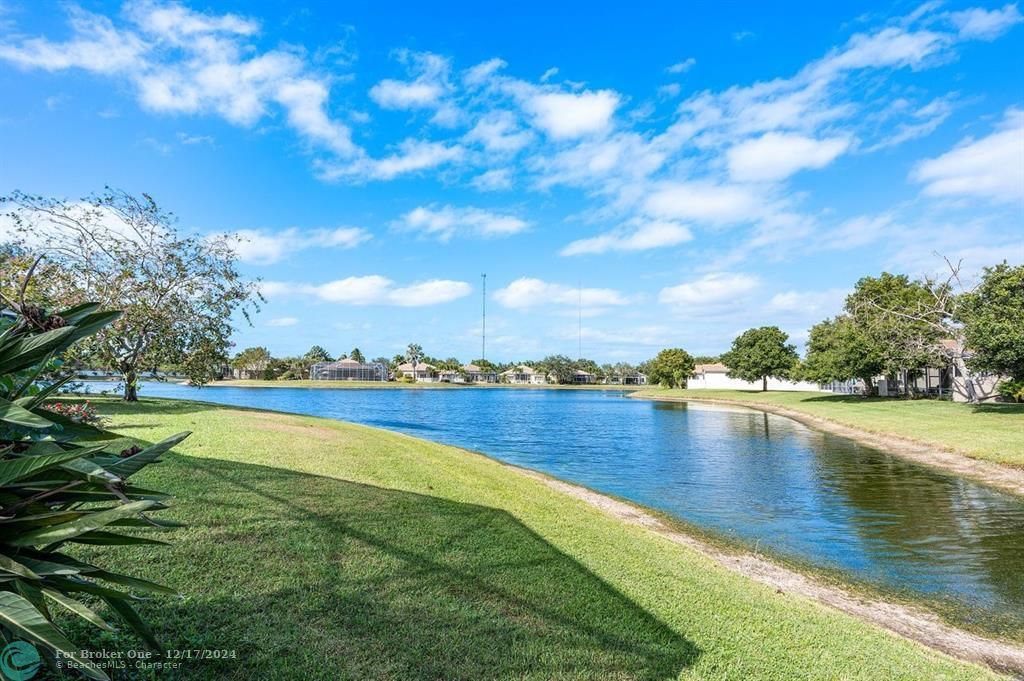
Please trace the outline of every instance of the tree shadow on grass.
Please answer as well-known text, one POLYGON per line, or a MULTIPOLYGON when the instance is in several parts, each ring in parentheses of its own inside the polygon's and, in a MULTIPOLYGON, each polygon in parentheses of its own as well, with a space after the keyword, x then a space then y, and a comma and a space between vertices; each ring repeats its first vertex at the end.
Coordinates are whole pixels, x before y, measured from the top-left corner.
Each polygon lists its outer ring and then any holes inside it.
MULTIPOLYGON (((193 526, 174 535, 170 552, 127 550, 119 554, 111 567, 168 583, 182 591, 185 600, 158 599, 141 608, 169 648, 211 648, 237 650, 238 660, 191 660, 174 674, 182 678, 425 679, 673 679, 700 655, 695 646, 504 511, 268 467, 171 455, 144 482, 176 494, 175 515, 193 526)), ((131 639, 120 634, 101 643, 110 649, 138 647, 131 639)), ((78 628, 76 639, 85 641, 86 632, 78 628)))

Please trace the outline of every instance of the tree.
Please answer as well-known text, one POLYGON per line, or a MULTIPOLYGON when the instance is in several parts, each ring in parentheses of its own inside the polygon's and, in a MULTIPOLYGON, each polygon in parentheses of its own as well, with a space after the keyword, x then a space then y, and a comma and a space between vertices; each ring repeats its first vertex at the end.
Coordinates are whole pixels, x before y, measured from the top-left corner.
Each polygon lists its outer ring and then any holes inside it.
POLYGON ((231 364, 232 368, 245 372, 250 377, 263 378, 264 374, 273 359, 268 351, 264 346, 247 348, 240 352, 232 359, 231 364))
POLYGON ((259 298, 255 282, 244 281, 236 268, 237 255, 227 235, 216 237, 184 236, 178 233, 174 215, 161 209, 149 195, 134 196, 111 189, 74 203, 16 192, 0 201, 11 209, 8 216, 25 242, 38 245, 54 268, 49 283, 60 306, 69 307, 89 300, 124 312, 117 321, 75 348, 74 358, 118 373, 124 382, 124 400, 136 401, 140 374, 165 364, 180 367, 193 383, 201 385, 215 378, 228 353, 232 316, 239 311, 247 321, 259 298))
POLYGON ((365 358, 362 352, 358 348, 354 348, 349 355, 349 358, 361 364, 365 362, 365 358))
POLYGON ((693 357, 687 352, 680 348, 671 348, 660 351, 657 356, 642 366, 650 382, 662 385, 671 388, 686 387, 688 379, 692 376, 695 365, 693 357))
POLYGON ((945 363, 944 354, 940 341, 953 332, 948 323, 953 296, 949 282, 925 281, 911 281, 907 276, 883 273, 878 277, 865 277, 859 280, 844 306, 863 334, 863 338, 878 355, 881 363, 880 373, 893 377, 900 371, 930 366, 941 366, 945 363))
POLYGON ((809 335, 806 358, 801 368, 801 377, 806 380, 822 383, 860 378, 870 393, 873 387, 873 378, 883 371, 882 357, 877 347, 868 336, 849 315, 841 315, 830 320, 826 320, 812 327, 809 335))
POLYGON ((417 367, 424 356, 423 348, 418 344, 410 343, 407 348, 405 355, 405 360, 412 365, 413 373, 413 380, 416 381, 416 373, 417 367))
POLYGON ((554 377, 555 381, 560 384, 565 384, 572 383, 574 378, 574 373, 576 368, 574 363, 569 357, 562 355, 552 355, 546 357, 537 363, 541 370, 554 377))
POLYGON ((963 294, 958 316, 962 324, 966 348, 969 354, 968 365, 974 370, 1004 375, 1018 381, 1024 380, 1024 265, 1013 267, 1004 262, 994 267, 986 268, 980 283, 975 289, 963 294))
POLYGON ((317 363, 334 361, 332 357, 322 346, 314 345, 303 355, 303 359, 311 365, 317 363))
POLYGON ((788 335, 776 326, 767 326, 747 330, 733 341, 731 349, 722 355, 721 359, 728 369, 728 376, 751 382, 761 379, 762 383, 762 391, 767 391, 767 378, 785 379, 799 359, 794 346, 787 343, 788 335))

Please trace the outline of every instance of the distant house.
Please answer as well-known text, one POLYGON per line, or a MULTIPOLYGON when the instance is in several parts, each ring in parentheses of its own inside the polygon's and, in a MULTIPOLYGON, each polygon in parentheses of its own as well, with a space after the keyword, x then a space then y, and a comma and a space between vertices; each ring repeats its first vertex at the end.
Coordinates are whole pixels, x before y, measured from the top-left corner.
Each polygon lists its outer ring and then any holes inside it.
POLYGON ((496 383, 498 380, 498 375, 496 371, 484 369, 474 364, 466 364, 462 366, 462 372, 465 382, 474 383, 496 383))
POLYGON ((597 383, 597 378, 595 374, 582 370, 578 369, 573 372, 572 380, 574 384, 593 384, 597 383))
POLYGON ((501 381, 512 384, 527 384, 536 385, 545 384, 547 380, 544 374, 535 370, 531 367, 525 365, 521 365, 500 373, 501 381))
POLYGON ((438 382, 438 371, 434 366, 427 363, 420 363, 416 365, 415 370, 412 364, 407 362, 398 366, 397 370, 397 374, 403 377, 412 379, 423 382, 438 382))
POLYGON ((609 385, 647 385, 647 376, 641 372, 631 372, 633 373, 619 374, 614 373, 606 376, 603 382, 609 385))
MULTIPOLYGON (((893 376, 875 376, 872 381, 879 396, 884 397, 910 394, 942 398, 949 397, 956 402, 985 401, 998 399, 997 387, 1004 377, 985 373, 970 372, 959 359, 968 360, 971 355, 970 350, 962 350, 954 339, 946 339, 940 342, 946 357, 946 366, 901 370, 893 376)), ((861 378, 824 384, 823 388, 832 392, 850 394, 864 394, 868 391, 861 378)))
POLYGON ((441 382, 460 383, 496 383, 498 380, 498 373, 486 370, 474 364, 467 364, 462 366, 457 370, 446 369, 437 371, 437 380, 441 382))
MULTIPOLYGON (((719 389, 762 390, 762 381, 751 382, 727 376, 728 368, 722 363, 696 364, 693 374, 686 385, 691 389, 719 389)), ((768 378, 767 383, 767 389, 778 391, 809 391, 822 392, 828 390, 818 384, 805 381, 793 381, 768 378)))
POLYGON ((311 367, 309 376, 310 380, 375 381, 386 381, 388 377, 387 367, 380 363, 361 363, 355 360, 348 358, 337 361, 316 363, 311 367))

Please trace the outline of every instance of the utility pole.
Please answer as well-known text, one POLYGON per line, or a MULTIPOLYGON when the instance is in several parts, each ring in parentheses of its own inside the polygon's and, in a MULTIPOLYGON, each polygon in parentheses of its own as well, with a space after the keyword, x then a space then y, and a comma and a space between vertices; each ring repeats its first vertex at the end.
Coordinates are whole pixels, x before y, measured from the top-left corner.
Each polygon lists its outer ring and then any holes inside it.
POLYGON ((481 359, 486 361, 486 279, 487 275, 485 273, 481 275, 482 279, 482 335, 481 340, 482 344, 481 351, 481 359))

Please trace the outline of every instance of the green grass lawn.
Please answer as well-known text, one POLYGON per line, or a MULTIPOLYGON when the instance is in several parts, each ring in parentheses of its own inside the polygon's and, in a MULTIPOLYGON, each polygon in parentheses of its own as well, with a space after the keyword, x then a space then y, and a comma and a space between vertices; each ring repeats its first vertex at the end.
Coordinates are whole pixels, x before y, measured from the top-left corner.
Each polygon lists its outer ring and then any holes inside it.
MULTIPOLYGON (((195 432, 174 454, 140 474, 140 484, 175 494, 172 509, 162 514, 190 525, 169 535, 174 546, 163 548, 78 549, 83 554, 103 553, 101 564, 168 584, 181 591, 182 598, 159 597, 141 607, 167 647, 237 650, 238 661, 191 661, 175 674, 185 679, 612 679, 984 679, 992 675, 795 596, 780 593, 731 572, 699 554, 640 527, 627 524, 483 456, 381 430, 314 418, 153 399, 130 405, 100 399, 113 429, 150 442, 184 429, 195 432)), ((127 634, 101 634, 108 648, 138 647, 127 634)), ((95 631, 73 623, 74 639, 83 643, 97 641, 95 631)))
POLYGON ((635 396, 720 399, 783 407, 874 433, 898 435, 977 458, 1024 468, 1024 404, 996 403, 973 405, 934 400, 907 400, 800 392, 767 392, 732 390, 673 390, 655 388, 636 393, 635 396))

